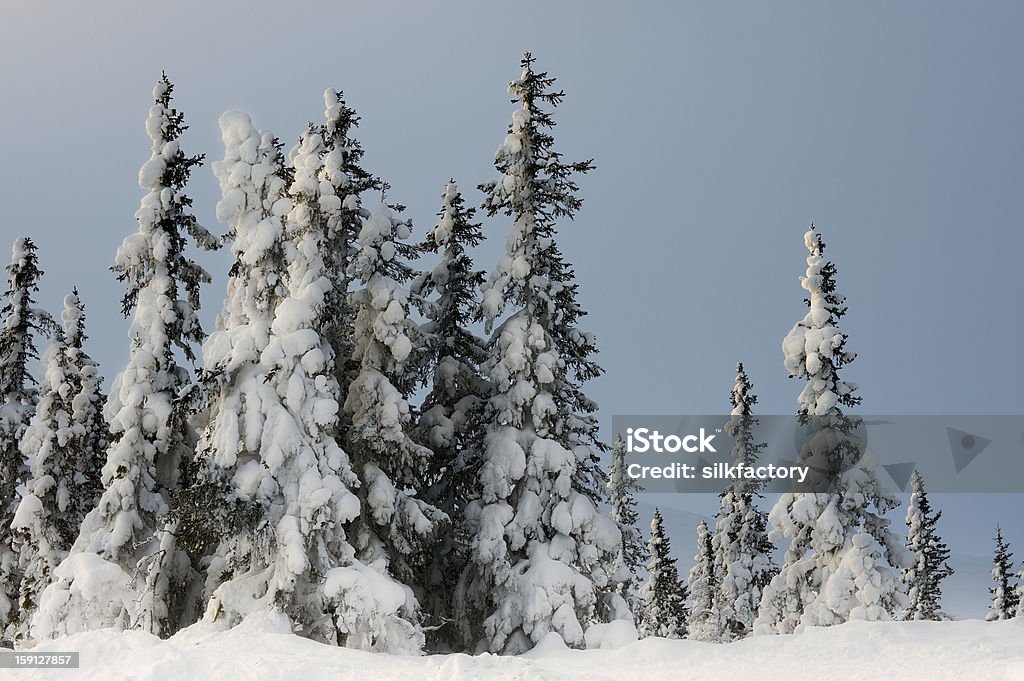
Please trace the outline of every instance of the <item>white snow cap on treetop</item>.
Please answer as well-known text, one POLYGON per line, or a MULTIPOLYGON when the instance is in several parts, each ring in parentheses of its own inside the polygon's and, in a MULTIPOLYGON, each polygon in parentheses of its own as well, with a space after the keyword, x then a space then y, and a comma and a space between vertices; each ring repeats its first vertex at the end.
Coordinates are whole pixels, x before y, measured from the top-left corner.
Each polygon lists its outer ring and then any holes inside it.
POLYGON ((24 266, 26 260, 29 256, 28 241, 28 237, 18 237, 14 242, 12 246, 12 254, 11 265, 24 266))

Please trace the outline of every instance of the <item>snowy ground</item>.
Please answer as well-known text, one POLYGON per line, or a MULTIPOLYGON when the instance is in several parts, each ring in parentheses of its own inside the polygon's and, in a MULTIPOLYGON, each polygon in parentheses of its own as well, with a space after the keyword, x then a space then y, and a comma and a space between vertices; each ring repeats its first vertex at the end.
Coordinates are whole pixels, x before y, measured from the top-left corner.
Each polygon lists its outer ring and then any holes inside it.
POLYGON ((897 679, 901 680, 1024 681, 1024 619, 990 623, 975 620, 937 623, 854 623, 782 637, 759 637, 728 645, 647 639, 613 650, 571 651, 547 642, 525 657, 465 656, 398 657, 333 648, 262 626, 245 625, 227 632, 212 632, 196 625, 165 641, 137 632, 92 632, 41 645, 37 651, 81 651, 80 670, 0 670, 0 679, 136 681, 245 681, 249 680, 354 681, 486 681, 603 680, 684 681, 746 679, 765 681, 897 679))

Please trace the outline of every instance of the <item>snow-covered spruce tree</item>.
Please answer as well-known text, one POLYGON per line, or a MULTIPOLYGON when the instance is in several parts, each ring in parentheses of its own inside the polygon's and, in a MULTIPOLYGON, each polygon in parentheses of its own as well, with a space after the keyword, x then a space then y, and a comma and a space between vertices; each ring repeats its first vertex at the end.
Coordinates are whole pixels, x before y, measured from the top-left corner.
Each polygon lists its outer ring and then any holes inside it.
MULTIPOLYGON (((420 252, 441 252, 440 260, 434 268, 418 276, 412 286, 412 296, 418 300, 427 321, 419 327, 427 353, 427 363, 432 369, 429 379, 430 391, 422 402, 415 437, 434 451, 420 496, 453 519, 461 517, 473 488, 473 462, 480 439, 480 411, 489 393, 480 368, 486 357, 485 342, 469 329, 479 309, 477 291, 485 279, 484 272, 475 270, 468 249, 476 246, 484 239, 479 224, 473 221, 475 210, 467 207, 453 179, 445 185, 439 220, 419 247, 420 252)), ((459 617, 452 607, 456 583, 465 566, 468 541, 461 527, 449 522, 431 546, 424 584, 424 611, 440 622, 458 623, 459 617)), ((473 642, 453 640, 460 635, 456 627, 440 626, 432 636, 433 642, 440 646, 463 648, 473 642)))
POLYGON ((1014 613, 1014 617, 1024 617, 1024 564, 1016 575, 1017 582, 1015 587, 1016 603, 1016 609, 1014 613))
POLYGON ((1000 529, 997 525, 995 539, 996 544, 994 556, 992 574, 994 585, 988 589, 993 597, 985 620, 992 621, 1009 619, 1017 615, 1019 603, 1019 593, 1014 581, 1012 562, 1013 555, 1008 544, 1004 540, 1000 529))
MULTIPOLYGON (((335 354, 334 369, 338 381, 342 404, 358 369, 353 357, 354 325, 355 312, 350 305, 350 282, 349 267, 359 248, 359 235, 369 212, 362 205, 362 197, 367 191, 383 189, 383 182, 360 166, 364 152, 354 133, 360 120, 353 109, 347 105, 342 92, 329 89, 324 92, 325 124, 323 129, 324 151, 322 177, 331 184, 339 203, 321 207, 327 226, 327 247, 324 255, 328 278, 332 284, 327 301, 329 313, 326 317, 323 334, 328 340, 335 354)), ((343 425, 347 416, 342 412, 343 425)))
POLYGON ((179 397, 191 382, 188 370, 177 362, 175 352, 194 362, 194 346, 205 338, 198 316, 200 285, 209 281, 209 275, 186 254, 189 238, 202 248, 214 248, 215 241, 190 212, 192 200, 184 193, 191 171, 202 162, 202 156, 185 156, 177 140, 186 128, 183 115, 171 106, 172 85, 164 74, 153 90, 154 101, 145 126, 152 142, 151 158, 140 168, 139 183, 146 192, 135 215, 139 230, 125 239, 119 248, 112 269, 127 288, 121 304, 125 316, 131 315, 129 360, 125 369, 114 381, 105 409, 112 439, 102 471, 103 493, 97 507, 87 515, 72 551, 55 571, 55 581, 44 591, 32 628, 34 638, 46 638, 108 626, 137 627, 163 636, 174 632, 180 599, 194 575, 188 557, 174 547, 173 536, 161 530, 171 491, 175 489, 192 455, 196 435, 188 423, 188 407, 179 397))
MULTIPOLYGON (((262 460, 261 449, 274 438, 267 425, 263 399, 279 407, 280 397, 269 383, 268 368, 260 362, 270 342, 276 307, 289 295, 285 279, 285 218, 293 206, 286 196, 289 176, 279 141, 272 134, 255 129, 246 113, 228 112, 219 117, 219 125, 225 149, 224 158, 211 164, 223 194, 216 208, 217 219, 229 229, 222 239, 230 245, 234 261, 229 273, 226 297, 214 331, 203 344, 203 384, 207 422, 197 445, 192 484, 176 495, 172 517, 178 520, 180 540, 193 555, 208 556, 206 600, 221 586, 208 612, 233 624, 249 611, 233 599, 237 592, 223 585, 236 577, 243 585, 252 565, 264 567, 272 561, 275 544, 257 496, 261 480, 271 472, 262 460)), ((272 570, 262 579, 252 579, 250 599, 268 592, 272 570)))
POLYGON ((27 479, 28 467, 20 447, 38 399, 37 382, 30 372, 28 362, 38 357, 34 337, 53 325, 48 315, 36 307, 32 295, 38 291, 38 281, 43 273, 39 268, 35 244, 26 236, 14 241, 11 261, 6 267, 8 283, 0 310, 0 635, 19 616, 17 608, 21 571, 11 528, 18 505, 18 489, 27 479))
POLYGON ((210 563, 208 588, 213 592, 206 618, 234 624, 250 613, 271 611, 286 615, 295 633, 330 643, 371 650, 406 652, 418 650, 423 638, 414 624, 414 602, 408 589, 387 578, 383 566, 359 563, 345 526, 358 515, 361 504, 351 489, 359 485, 348 458, 336 440, 339 405, 332 350, 324 335, 331 279, 327 275, 328 216, 341 203, 323 173, 324 143, 321 128, 310 127, 290 155, 293 174, 287 171, 276 139, 255 129, 246 114, 228 113, 220 118, 226 148, 224 160, 213 164, 223 191, 217 217, 227 225, 236 260, 218 327, 204 346, 211 417, 200 441, 197 483, 189 493, 195 513, 182 519, 189 537, 208 546, 220 539, 210 563), (211 514, 205 511, 203 497, 216 498, 211 514))
POLYGON ((69 507, 80 525, 84 518, 95 506, 102 492, 102 470, 110 437, 109 427, 103 413, 107 398, 102 388, 103 379, 98 364, 84 351, 84 344, 87 339, 85 307, 80 298, 78 290, 74 288, 64 301, 64 309, 61 316, 66 339, 69 361, 78 377, 76 384, 78 391, 71 404, 73 418, 86 432, 79 437, 78 459, 74 462, 76 493, 72 496, 69 507))
POLYGON ((696 640, 718 642, 723 638, 723 627, 716 597, 718 589, 719 578, 716 572, 716 562, 711 533, 706 522, 702 520, 697 529, 697 552, 694 558, 694 564, 688 575, 688 588, 690 599, 689 608, 688 637, 696 640))
POLYGON ((556 242, 556 221, 574 216, 581 205, 573 175, 591 170, 592 162, 565 163, 554 148, 552 115, 542 107, 558 105, 564 94, 551 88, 555 79, 534 70, 534 58, 527 53, 522 60, 522 74, 508 88, 520 106, 513 114, 508 134, 494 156, 499 179, 481 186, 488 215, 505 214, 513 221, 505 253, 484 287, 482 307, 489 330, 494 327, 486 368, 494 388, 483 415, 486 430, 477 477, 475 498, 464 514, 472 541, 469 564, 460 581, 459 598, 478 649, 514 653, 528 649, 551 631, 573 647, 583 646, 585 628, 600 619, 631 616, 613 584, 614 558, 622 540, 614 523, 597 508, 604 497, 604 477, 594 454, 601 449, 594 403, 583 393, 582 384, 603 372, 591 357, 596 351, 594 335, 582 331, 577 324, 585 313, 579 305, 573 267, 564 260, 556 242), (495 321, 509 307, 514 311, 494 329, 495 321))
POLYGON ((942 515, 942 511, 933 511, 926 492, 921 474, 915 469, 912 481, 912 491, 906 519, 908 530, 906 546, 913 559, 913 565, 903 570, 903 580, 908 592, 908 603, 902 618, 906 620, 938 620, 949 619, 941 609, 941 581, 953 574, 953 570, 948 564, 949 550, 936 531, 937 524, 942 515))
POLYGON ((430 505, 408 494, 422 487, 430 452, 410 436, 415 421, 406 399, 424 380, 426 354, 422 349, 416 326, 408 317, 410 296, 406 286, 415 274, 407 262, 418 250, 404 241, 411 235, 411 224, 395 216, 403 207, 382 202, 386 184, 360 166, 363 149, 352 133, 360 120, 339 91, 325 91, 324 150, 322 178, 332 186, 338 203, 323 207, 328 233, 325 262, 331 283, 324 334, 333 350, 341 404, 339 437, 362 484, 360 488, 360 515, 349 532, 360 559, 417 588, 423 584, 427 561, 426 541, 444 515, 430 505), (381 203, 372 212, 363 206, 363 195, 369 190, 381 191, 381 203))
POLYGON ((615 572, 614 581, 617 585, 617 592, 629 605, 635 619, 639 619, 639 615, 642 611, 642 605, 637 588, 637 577, 639 570, 649 559, 648 551, 637 524, 638 516, 633 494, 642 490, 638 482, 627 474, 625 459, 625 444, 620 434, 616 432, 612 450, 612 460, 609 468, 607 488, 612 520, 616 523, 621 535, 621 541, 615 561, 615 572))
MULTIPOLYGON (((715 599, 721 621, 720 639, 727 641, 745 637, 752 632, 763 589, 777 572, 772 559, 773 548, 768 538, 766 514, 757 507, 761 486, 760 482, 739 478, 732 481, 721 495, 718 519, 712 539, 719 582, 715 599)), ((755 441, 754 428, 759 422, 753 415, 753 406, 758 402, 751 383, 741 363, 737 367, 737 376, 730 398, 733 410, 725 432, 736 441, 731 452, 735 462, 752 466, 766 445, 755 441)))
POLYGON ((1016 574, 1017 582, 1015 590, 1016 598, 1016 610, 1014 614, 1015 617, 1024 617, 1024 565, 1022 565, 1021 570, 1016 574))
POLYGON ((657 508, 652 519, 650 540, 648 546, 650 557, 648 567, 649 579, 640 592, 644 602, 644 609, 640 630, 642 635, 669 638, 682 638, 686 636, 688 615, 687 602, 689 595, 686 585, 680 581, 675 559, 671 557, 670 541, 664 530, 661 512, 657 508))
POLYGON ((877 477, 877 457, 857 446, 854 434, 858 420, 845 416, 841 408, 858 406, 857 385, 841 379, 839 372, 856 357, 846 346, 847 337, 837 326, 846 311, 844 297, 836 292, 835 265, 823 257, 825 245, 812 224, 803 238, 809 253, 803 286, 810 296, 804 300, 810 311, 785 337, 782 345, 787 373, 806 382, 798 398, 798 418, 812 429, 811 435, 799 458, 826 471, 831 486, 827 492, 811 493, 791 492, 782 495, 769 515, 773 540, 790 539, 781 570, 764 590, 755 629, 755 633, 791 633, 800 625, 827 626, 853 619, 886 620, 907 603, 897 571, 909 564, 909 556, 883 516, 900 504, 895 496, 877 477))
POLYGON ((431 453, 428 448, 416 442, 411 435, 414 420, 407 398, 423 379, 423 353, 414 353, 414 345, 420 342, 416 324, 409 318, 409 290, 405 287, 414 273, 407 261, 416 248, 404 241, 411 235, 411 224, 396 215, 396 208, 381 202, 371 213, 359 233, 359 250, 348 270, 353 286, 348 303, 355 312, 353 359, 358 369, 351 383, 342 409, 347 425, 343 443, 362 484, 359 491, 361 510, 351 532, 360 560, 370 564, 386 565, 389 573, 405 585, 421 586, 428 559, 427 547, 445 514, 413 494, 424 482, 431 453))
POLYGON ((20 589, 18 623, 13 635, 16 641, 28 636, 28 626, 38 604, 39 593, 51 582, 53 571, 67 554, 77 537, 84 517, 95 506, 101 490, 100 471, 109 433, 102 412, 103 396, 97 364, 83 351, 85 310, 75 290, 64 299, 63 330, 55 328, 52 343, 43 357, 41 394, 31 423, 20 445, 31 469, 12 524, 23 576, 20 589))

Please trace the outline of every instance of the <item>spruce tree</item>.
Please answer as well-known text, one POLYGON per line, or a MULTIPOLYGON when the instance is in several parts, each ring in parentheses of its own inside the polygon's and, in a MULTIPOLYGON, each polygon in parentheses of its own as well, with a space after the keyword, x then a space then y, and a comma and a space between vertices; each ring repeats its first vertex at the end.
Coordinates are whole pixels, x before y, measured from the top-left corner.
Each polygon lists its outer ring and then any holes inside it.
POLYGON ((488 215, 506 215, 512 223, 505 254, 484 286, 482 307, 490 337, 486 370, 493 388, 484 413, 485 434, 476 475, 475 496, 464 513, 472 540, 469 565, 461 578, 459 600, 475 630, 471 634, 480 649, 513 653, 528 649, 550 632, 556 632, 569 646, 582 647, 585 629, 600 618, 600 610, 625 612, 627 606, 613 592, 614 557, 622 540, 614 523, 597 508, 604 498, 604 477, 594 454, 604 448, 598 437, 597 405, 583 393, 583 383, 603 373, 592 357, 596 350, 595 337, 577 326, 584 313, 578 302, 573 267, 563 259, 556 240, 556 222, 574 217, 582 204, 574 177, 593 168, 591 161, 567 163, 554 148, 552 108, 560 103, 565 94, 552 88, 555 79, 534 70, 534 58, 527 53, 523 58, 521 76, 508 88, 519 106, 494 159, 500 179, 482 185, 488 215), (495 322, 508 308, 513 310, 499 325, 495 322))
POLYGON ((1016 610, 1014 614, 1015 617, 1020 617, 1024 616, 1024 565, 1022 565, 1021 570, 1016 574, 1017 582, 1015 591, 1016 595, 1016 610))
POLYGON ((407 262, 416 248, 405 241, 411 234, 411 223, 398 217, 395 208, 381 202, 365 221, 359 235, 360 250, 350 264, 349 275, 353 282, 348 303, 355 312, 353 359, 358 369, 349 387, 343 407, 347 429, 343 443, 363 484, 360 489, 361 513, 353 529, 353 539, 363 562, 383 564, 402 583, 418 587, 426 569, 427 547, 438 524, 446 519, 442 512, 411 493, 422 485, 431 456, 430 450, 413 439, 414 411, 406 399, 422 381, 424 355, 413 350, 421 346, 417 326, 409 316, 410 294, 406 285, 415 274, 407 262))
POLYGON ((836 291, 836 266, 824 257, 825 244, 812 224, 803 239, 809 253, 803 287, 810 295, 804 302, 810 310, 783 340, 784 365, 791 377, 805 381, 798 399, 798 419, 811 428, 811 436, 799 454, 801 460, 825 470, 831 486, 827 492, 783 494, 769 515, 775 536, 791 540, 781 570, 764 591, 755 629, 759 633, 792 633, 800 625, 827 626, 853 619, 886 620, 907 601, 897 572, 909 558, 884 515, 899 505, 897 498, 877 477, 877 456, 862 453, 854 435, 859 423, 855 418, 844 416, 843 408, 856 407, 861 401, 855 384, 840 378, 840 372, 857 356, 846 348, 847 336, 837 326, 847 310, 844 297, 836 291))
MULTIPOLYGON (((423 498, 454 520, 461 517, 472 490, 472 464, 480 438, 480 412, 489 390, 479 368, 486 356, 485 343, 469 328, 478 312, 477 290, 485 278, 484 272, 475 270, 468 250, 483 241, 480 224, 474 221, 475 210, 466 206, 453 179, 444 188, 439 220, 418 248, 421 253, 441 253, 439 262, 434 268, 417 277, 412 286, 412 296, 418 300, 426 321, 420 328, 430 368, 429 392, 422 403, 415 436, 432 450, 433 455, 421 488, 423 498)), ((467 540, 462 527, 453 522, 445 524, 443 531, 431 545, 424 586, 424 610, 441 622, 452 622, 453 627, 441 626, 432 637, 437 645, 464 647, 471 641, 460 640, 465 633, 459 626, 466 620, 452 607, 455 588, 466 561, 467 540)))
POLYGON ((617 586, 616 591, 629 606, 633 613, 640 614, 642 608, 637 591, 637 578, 639 569, 649 560, 648 552, 637 524, 638 516, 634 494, 642 490, 638 482, 627 474, 625 459, 625 444, 620 434, 616 432, 612 450, 612 459, 608 474, 608 494, 612 520, 617 524, 622 538, 615 562, 615 574, 614 581, 617 586))
POLYGON ((64 299, 63 329, 55 329, 52 343, 42 359, 42 390, 32 421, 23 438, 21 448, 32 467, 12 524, 21 567, 24 573, 19 594, 19 616, 14 638, 19 641, 27 636, 30 619, 38 604, 39 595, 52 579, 53 571, 70 550, 86 514, 95 506, 101 490, 100 469, 108 438, 107 426, 102 417, 103 396, 97 365, 83 350, 85 316, 77 290, 64 299))
POLYGON ((712 542, 712 535, 705 520, 700 522, 697 532, 697 552, 694 558, 694 564, 688 576, 688 589, 690 597, 688 628, 689 637, 696 640, 718 642, 723 639, 723 627, 717 601, 719 577, 716 573, 716 558, 712 542))
POLYGON ((35 245, 30 238, 22 237, 14 241, 11 262, 4 268, 9 278, 0 312, 0 635, 13 622, 18 620, 18 598, 22 573, 11 527, 18 505, 18 490, 28 478, 28 467, 20 448, 38 399, 37 381, 30 372, 29 362, 38 358, 35 337, 53 326, 49 316, 35 306, 33 296, 38 290, 38 281, 43 273, 39 268, 35 245))
POLYGON ((663 519, 660 510, 656 509, 652 519, 650 540, 648 546, 650 561, 648 565, 649 578, 641 592, 644 602, 644 610, 640 630, 643 636, 654 636, 666 638, 684 638, 687 633, 688 612, 686 603, 689 595, 686 584, 680 582, 675 559, 671 557, 670 541, 664 530, 663 519))
POLYGON ((332 349, 325 334, 333 284, 325 258, 330 238, 330 215, 341 203, 324 174, 325 146, 322 129, 311 125, 290 155, 292 168, 287 168, 277 140, 268 133, 257 131, 246 114, 231 112, 220 118, 226 157, 213 165, 223 190, 217 217, 228 226, 235 260, 219 325, 204 347, 210 419, 200 441, 197 482, 186 496, 200 512, 182 516, 182 526, 199 553, 211 553, 207 590, 211 595, 206 618, 234 624, 255 609, 273 609, 287 616, 295 633, 326 642, 360 649, 405 652, 418 650, 420 635, 413 623, 408 591, 379 574, 383 568, 358 562, 345 525, 359 515, 360 503, 353 491, 359 484, 348 457, 337 441, 339 394, 332 349))
POLYGON ((989 589, 992 600, 985 620, 992 621, 1010 619, 1018 613, 1019 599, 1018 587, 1015 583, 1012 566, 1013 555, 1008 544, 1004 540, 1000 529, 997 525, 995 540, 996 544, 994 556, 992 575, 994 584, 989 589))
POLYGON ((322 180, 330 184, 337 199, 321 206, 328 231, 325 260, 332 287, 328 300, 324 334, 333 350, 341 403, 339 436, 360 481, 361 511, 350 532, 361 560, 378 566, 402 582, 422 590, 428 563, 426 547, 445 515, 430 504, 407 493, 422 486, 432 452, 414 440, 415 413, 407 399, 423 383, 427 356, 417 325, 409 317, 412 300, 408 286, 416 274, 407 262, 418 254, 417 247, 405 241, 411 236, 411 223, 398 217, 404 206, 384 203, 387 184, 361 167, 363 149, 353 134, 360 120, 339 91, 326 90, 322 180), (370 211, 363 204, 366 191, 381 191, 380 205, 370 211))
MULTIPOLYGON (((276 598, 275 572, 269 568, 277 554, 272 521, 265 516, 273 508, 264 498, 273 494, 281 512, 286 504, 275 483, 268 481, 264 491, 263 478, 272 477, 262 451, 275 444, 272 424, 267 424, 268 415, 281 407, 281 397, 271 388, 269 370, 262 359, 270 343, 275 310, 288 296, 286 272, 286 217, 293 206, 287 197, 289 177, 280 143, 272 134, 255 129, 246 113, 228 111, 219 118, 225 158, 211 164, 222 193, 216 208, 217 220, 228 227, 222 241, 229 244, 234 260, 229 273, 226 296, 214 331, 203 344, 203 409, 208 421, 198 440, 192 485, 178 493, 172 516, 179 526, 178 533, 193 555, 204 556, 208 563, 205 593, 210 602, 207 616, 234 624, 249 611, 237 602, 265 595, 276 598), (224 585, 247 584, 249 590, 224 585)), ((277 469, 285 456, 278 454, 277 469)))
POLYGON ((187 559, 173 545, 173 538, 161 532, 169 501, 191 459, 196 436, 188 422, 188 405, 180 398, 191 384, 190 372, 175 358, 178 351, 190 362, 194 361, 194 349, 205 337, 198 317, 200 287, 210 276, 185 253, 190 240, 203 249, 213 248, 216 242, 191 213, 192 199, 184 192, 192 170, 201 164, 203 156, 186 156, 178 139, 186 129, 183 114, 171 106, 172 84, 163 74, 153 90, 154 102, 145 126, 151 140, 151 157, 139 171, 139 184, 146 192, 135 215, 139 230, 122 241, 112 269, 127 289, 122 299, 122 313, 132 317, 128 364, 114 382, 104 411, 111 428, 111 442, 102 471, 104 490, 97 507, 88 514, 70 554, 55 572, 58 579, 49 586, 33 625, 34 637, 54 637, 77 631, 113 626, 137 627, 163 636, 173 632, 175 603, 194 575, 187 559), (95 574, 103 574, 102 586, 97 584, 95 574), (89 573, 85 586, 77 583, 89 573))
MULTIPOLYGON (((757 481, 737 478, 721 493, 718 519, 712 540, 717 574, 720 578, 715 599, 721 622, 720 638, 727 641, 745 637, 751 633, 763 590, 777 571, 772 559, 773 547, 768 539, 766 514, 757 507, 762 485, 757 481)), ((753 466, 766 443, 757 443, 753 432, 759 421, 753 415, 753 407, 758 401, 743 365, 738 363, 735 383, 730 396, 732 408, 731 417, 726 426, 726 434, 735 439, 731 454, 736 463, 753 466)))
MULTIPOLYGON (((342 92, 329 89, 324 92, 325 107, 323 132, 324 146, 322 178, 331 184, 336 201, 332 199, 321 207, 328 232, 324 256, 327 274, 332 284, 327 303, 329 313, 326 317, 323 333, 334 351, 334 369, 343 403, 358 370, 353 354, 355 311, 350 304, 351 282, 349 267, 359 248, 359 235, 370 212, 362 205, 364 194, 372 190, 381 191, 384 183, 361 166, 364 149, 354 133, 361 119, 346 102, 342 92)), ((342 411, 342 429, 346 427, 347 415, 342 411)))
POLYGON ((69 362, 77 374, 77 394, 72 401, 72 414, 76 424, 81 424, 84 434, 79 435, 80 445, 73 467, 75 471, 74 478, 77 490, 70 503, 77 523, 81 524, 85 517, 95 506, 102 492, 102 470, 110 436, 109 427, 102 411, 108 398, 102 389, 103 378, 97 362, 84 351, 84 344, 87 339, 85 307, 76 288, 64 299, 64 310, 61 316, 66 337, 69 362))
POLYGON ((953 570, 948 564, 949 550, 936 531, 937 524, 942 515, 942 511, 933 511, 926 492, 921 474, 915 469, 912 480, 912 491, 906 519, 908 530, 906 546, 913 558, 913 565, 903 570, 903 580, 908 592, 908 604, 902 618, 906 620, 937 620, 950 619, 941 611, 941 581, 953 574, 953 570))
MULTIPOLYGON (((334 498, 323 506, 335 514, 333 522, 320 521, 305 541, 310 557, 310 587, 316 590, 320 578, 326 579, 322 590, 334 625, 327 640, 356 648, 413 653, 423 648, 423 635, 418 625, 417 603, 410 587, 391 580, 391 565, 375 552, 366 563, 361 562, 343 524, 359 520, 360 500, 347 488, 359 486, 357 476, 348 457, 335 441, 341 396, 330 363, 310 367, 309 354, 295 353, 296 368, 310 373, 306 399, 291 394, 292 377, 277 375, 273 378, 289 391, 287 402, 294 411, 312 402, 312 413, 304 418, 306 430, 321 441, 315 444, 325 487, 335 487, 334 498), (383 582, 399 597, 383 600, 374 585, 383 582)), ((322 132, 312 127, 291 156, 296 176, 290 190, 296 204, 289 216, 291 231, 287 258, 290 298, 278 307, 274 327, 275 335, 294 334, 295 309, 310 295, 311 282, 321 288, 314 300, 304 303, 314 311, 303 315, 308 330, 331 328, 324 317, 330 310, 331 270, 320 255, 331 243, 331 222, 344 202, 338 197, 325 166, 326 146, 322 132)), ((295 502, 307 505, 308 469, 299 463, 294 474, 301 482, 293 493, 295 502)), ((321 350, 326 360, 332 359, 329 341, 322 337, 321 350)), ((382 487, 370 490, 363 508, 373 504, 382 487)), ((322 618, 315 608, 309 610, 305 621, 313 623, 322 618)), ((289 337, 281 337, 281 352, 288 353, 289 337)), ((315 508, 304 513, 315 517, 325 513, 315 508)), ((314 605, 323 612, 323 604, 315 600, 314 605)), ((263 356, 273 355, 273 344, 263 356)), ((368 488, 376 481, 367 478, 368 488)), ((358 522, 353 534, 359 534, 358 522)), ((417 514, 425 508, 416 506, 417 514)))

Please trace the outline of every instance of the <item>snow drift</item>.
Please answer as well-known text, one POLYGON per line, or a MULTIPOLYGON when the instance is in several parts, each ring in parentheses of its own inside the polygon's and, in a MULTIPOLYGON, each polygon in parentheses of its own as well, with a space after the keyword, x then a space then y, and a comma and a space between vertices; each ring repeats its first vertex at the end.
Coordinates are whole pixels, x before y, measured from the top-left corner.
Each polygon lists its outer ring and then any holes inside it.
POLYGON ((812 628, 799 635, 753 637, 729 644, 649 638, 608 649, 613 637, 620 644, 624 637, 603 636, 599 650, 573 651, 550 637, 525 656, 466 655, 400 656, 335 648, 287 633, 286 624, 275 620, 250 620, 229 631, 215 631, 207 625, 193 625, 166 641, 142 632, 93 631, 41 644, 35 651, 81 651, 79 670, 0 670, 0 679, 82 681, 173 681, 262 680, 343 681, 348 680, 455 681, 484 679, 559 680, 602 680, 689 681, 757 678, 761 681, 827 678, 831 681, 897 678, 906 681, 921 680, 1020 681, 1024 676, 1024 618, 996 622, 983 621, 882 623, 854 622, 828 628, 812 628))

